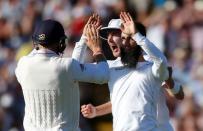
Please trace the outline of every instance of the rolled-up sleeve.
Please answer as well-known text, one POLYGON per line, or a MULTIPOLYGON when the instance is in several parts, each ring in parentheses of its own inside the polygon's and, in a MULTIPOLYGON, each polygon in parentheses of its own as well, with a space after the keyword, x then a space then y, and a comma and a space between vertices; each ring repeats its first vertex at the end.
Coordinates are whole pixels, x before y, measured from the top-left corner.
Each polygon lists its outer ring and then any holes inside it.
POLYGON ((167 60, 163 53, 152 43, 144 36, 143 36, 139 33, 137 33, 132 37, 143 50, 147 55, 150 60, 151 61, 153 62, 152 71, 152 72, 154 76, 162 81, 167 80, 169 76, 167 68, 167 60))
POLYGON ((109 78, 109 67, 107 63, 108 62, 98 62, 97 64, 89 63, 82 64, 78 62, 79 61, 73 59, 71 65, 72 74, 74 79, 74 80, 83 82, 87 82, 99 84, 103 84, 108 82, 109 78))

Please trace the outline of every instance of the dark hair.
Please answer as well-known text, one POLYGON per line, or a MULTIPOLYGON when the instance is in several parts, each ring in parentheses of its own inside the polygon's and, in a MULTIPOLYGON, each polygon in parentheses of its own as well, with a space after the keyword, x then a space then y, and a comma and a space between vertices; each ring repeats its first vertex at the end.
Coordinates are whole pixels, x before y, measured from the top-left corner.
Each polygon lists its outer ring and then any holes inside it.
POLYGON ((66 37, 64 29, 62 25, 62 24, 57 21, 49 19, 50 20, 44 20, 38 23, 37 26, 36 26, 32 37, 34 42, 38 44, 40 44, 44 46, 50 45, 53 44, 59 43, 61 40, 62 39, 66 37))
POLYGON ((57 22, 59 21, 52 20, 48 19, 50 20, 44 20, 39 23, 38 24, 35 28, 34 32, 32 37, 34 45, 37 50, 39 49, 38 44, 39 44, 45 47, 49 49, 58 48, 54 50, 57 54, 61 54, 65 50, 66 46, 65 40, 67 39, 64 29, 61 23, 57 22))
POLYGON ((126 66, 131 67, 129 68, 133 67, 136 67, 137 64, 140 56, 142 54, 142 50, 140 46, 138 45, 134 47, 131 51, 127 52, 121 47, 121 62, 126 66))
POLYGON ((138 32, 144 36, 146 36, 146 29, 144 25, 143 24, 139 22, 135 22, 135 25, 138 32))
MULTIPOLYGON (((140 46, 138 45, 136 45, 131 51, 127 52, 121 47, 121 60, 124 65, 130 67, 130 68, 135 67, 136 67, 137 64, 140 56, 142 55, 142 50, 140 46)), ((135 25, 138 32, 144 36, 146 36, 146 29, 144 25, 139 22, 135 22, 135 25)))

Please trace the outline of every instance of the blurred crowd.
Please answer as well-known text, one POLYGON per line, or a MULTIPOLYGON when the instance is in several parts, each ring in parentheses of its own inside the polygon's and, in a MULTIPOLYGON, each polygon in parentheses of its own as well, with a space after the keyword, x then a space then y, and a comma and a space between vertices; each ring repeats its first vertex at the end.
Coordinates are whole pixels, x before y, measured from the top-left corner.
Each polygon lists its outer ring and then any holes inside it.
MULTIPOLYGON (((147 36, 158 48, 164 52, 168 59, 169 63, 173 68, 173 77, 182 84, 185 92, 185 99, 182 101, 177 101, 173 99, 169 99, 167 103, 170 110, 171 120, 175 131, 203 131, 203 0, 0 0, 0 131, 23 131, 24 100, 20 86, 15 77, 15 70, 16 64, 20 57, 29 53, 32 49, 32 33, 35 26, 40 20, 47 19, 55 19, 61 22, 65 29, 69 39, 67 48, 64 55, 70 57, 75 44, 80 38, 84 25, 91 14, 95 12, 101 16, 103 25, 106 26, 110 19, 119 17, 120 11, 128 11, 138 21, 142 22, 147 28, 147 36)), ((90 102, 96 105, 101 104, 109 100, 108 88, 104 85, 100 86, 86 83, 81 83, 81 104, 90 102)), ((80 124, 82 131, 105 131, 112 130, 111 124, 112 120, 111 115, 104 117, 96 118, 92 120, 88 120, 82 117, 80 124)), ((102 41, 105 54, 108 59, 114 59, 105 41, 102 41)), ((86 52, 86 62, 92 62, 91 52, 86 52)))

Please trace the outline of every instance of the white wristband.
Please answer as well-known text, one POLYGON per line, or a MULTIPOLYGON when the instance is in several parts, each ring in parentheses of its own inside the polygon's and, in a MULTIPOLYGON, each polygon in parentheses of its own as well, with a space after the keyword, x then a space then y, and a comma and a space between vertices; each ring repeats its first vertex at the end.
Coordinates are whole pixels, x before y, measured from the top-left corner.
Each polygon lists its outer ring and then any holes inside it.
POLYGON ((87 39, 88 38, 84 35, 82 35, 80 39, 80 43, 83 43, 81 44, 86 43, 87 39))
POLYGON ((171 89, 170 90, 173 94, 177 94, 180 90, 181 85, 179 83, 175 82, 174 83, 174 87, 171 89))

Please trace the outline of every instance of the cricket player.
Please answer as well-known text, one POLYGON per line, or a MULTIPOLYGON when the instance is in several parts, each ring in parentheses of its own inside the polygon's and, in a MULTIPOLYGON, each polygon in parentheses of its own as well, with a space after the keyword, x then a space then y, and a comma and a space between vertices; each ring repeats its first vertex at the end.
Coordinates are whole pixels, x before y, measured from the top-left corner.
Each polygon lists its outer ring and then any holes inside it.
MULTIPOLYGON (((114 56, 119 58, 113 61, 108 61, 110 69, 110 78, 108 84, 109 88, 112 107, 113 121, 113 130, 118 131, 154 131, 158 130, 157 111, 157 105, 162 82, 168 79, 167 61, 165 57, 162 52, 158 49, 146 38, 142 28, 139 24, 135 24, 132 20, 131 16, 125 12, 121 12, 120 17, 121 21, 119 20, 114 20, 110 21, 109 26, 101 29, 111 30, 108 35, 108 43, 111 49, 114 56), (145 61, 141 52, 144 51, 151 61, 145 61), (119 30, 114 28, 115 27, 119 27, 119 30), (121 34, 121 29, 122 31, 122 37, 121 34)), ((75 52, 79 53, 81 51, 84 40, 82 36, 83 41, 79 41, 76 45, 75 49, 78 49, 75 52)), ((81 59, 76 57, 75 57, 75 59, 81 59)))
MULTIPOLYGON (((170 131, 172 131, 173 130, 169 122, 169 114, 168 109, 166 105, 166 101, 164 93, 165 89, 163 88, 167 88, 167 90, 173 94, 173 97, 175 97, 180 100, 181 100, 184 98, 184 94, 181 86, 176 82, 172 79, 172 70, 173 69, 169 68, 169 79, 166 81, 165 82, 161 89, 161 93, 160 91, 159 96, 157 107, 158 109, 157 113, 158 125, 159 130, 170 131)), ((108 42, 111 48, 112 52, 115 57, 120 57, 120 48, 118 42, 119 44, 119 39, 118 39, 121 33, 120 26, 120 20, 116 19, 118 20, 113 20, 109 22, 109 26, 107 27, 102 28, 101 32, 102 38, 107 40, 108 39, 108 42), (107 38, 108 34, 112 37, 109 37, 107 38)), ((93 117, 104 115, 110 113, 111 113, 111 102, 109 102, 96 107, 90 104, 86 105, 84 105, 81 107, 81 111, 84 117, 91 118, 95 118, 93 117)), ((78 44, 77 43, 76 48, 81 48, 82 46, 83 48, 85 47, 78 44)), ((143 29, 142 27, 143 32, 146 32, 144 27, 143 29)), ((149 58, 145 57, 148 61, 150 61, 149 58)), ((143 34, 146 35, 146 33, 143 34)))
MULTIPOLYGON (((182 100, 184 97, 184 93, 181 85, 173 80, 172 75, 172 70, 170 70, 169 73, 169 79, 165 81, 163 85, 162 86, 157 105, 157 113, 158 127, 159 131, 173 131, 173 128, 170 122, 169 112, 166 103, 166 97, 165 92, 166 90, 172 93, 172 96, 169 97, 174 97, 178 100, 182 100), (164 89, 165 87, 166 89, 164 89)), ((91 104, 83 105, 81 107, 81 111, 82 115, 86 118, 94 118, 100 116, 101 116, 112 113, 112 106, 110 101, 108 102, 98 106, 95 106, 91 104)))
POLYGON ((35 31, 33 35, 33 41, 35 45, 34 51, 30 54, 21 58, 18 63, 15 71, 17 79, 21 85, 25 101, 25 106, 24 127, 25 131, 79 131, 79 111, 80 113, 79 90, 78 81, 87 82, 98 83, 102 84, 107 82, 109 78, 109 70, 108 65, 102 51, 99 39, 98 31, 100 30, 93 25, 87 26, 87 33, 88 37, 87 46, 91 49, 93 53, 93 57, 97 63, 93 64, 82 64, 74 59, 70 58, 63 58, 61 55, 66 47, 66 36, 63 28, 61 24, 54 20, 45 20, 36 26, 35 31))

